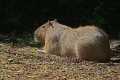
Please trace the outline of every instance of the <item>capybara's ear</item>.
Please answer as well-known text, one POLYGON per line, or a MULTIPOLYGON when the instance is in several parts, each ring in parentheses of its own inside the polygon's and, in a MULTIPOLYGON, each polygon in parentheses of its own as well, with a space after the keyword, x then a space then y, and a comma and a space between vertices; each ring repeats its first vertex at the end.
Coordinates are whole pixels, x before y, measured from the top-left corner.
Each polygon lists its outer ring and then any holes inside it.
POLYGON ((50 20, 48 20, 48 23, 50 23, 50 20))
POLYGON ((53 22, 49 21, 48 22, 49 26, 51 26, 53 29, 53 22))

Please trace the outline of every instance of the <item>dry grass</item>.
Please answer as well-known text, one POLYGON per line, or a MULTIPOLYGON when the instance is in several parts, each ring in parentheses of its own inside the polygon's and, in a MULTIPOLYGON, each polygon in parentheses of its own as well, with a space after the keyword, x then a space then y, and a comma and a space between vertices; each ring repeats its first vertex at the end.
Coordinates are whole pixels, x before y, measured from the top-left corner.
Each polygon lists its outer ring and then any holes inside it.
POLYGON ((31 46, 23 45, 25 46, 20 46, 20 44, 16 46, 12 47, 11 43, 7 43, 1 42, 0 45, 0 80, 120 80, 120 63, 115 62, 101 63, 86 61, 79 62, 77 63, 66 58, 64 58, 53 55, 41 53, 38 50, 38 48, 31 46))

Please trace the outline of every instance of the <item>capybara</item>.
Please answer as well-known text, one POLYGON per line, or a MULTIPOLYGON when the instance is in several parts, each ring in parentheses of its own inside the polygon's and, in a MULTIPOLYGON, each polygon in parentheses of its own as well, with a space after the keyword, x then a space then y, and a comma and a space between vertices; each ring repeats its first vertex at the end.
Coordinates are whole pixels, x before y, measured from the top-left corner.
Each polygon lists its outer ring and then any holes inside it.
POLYGON ((109 41, 108 35, 102 30, 98 28, 95 26, 90 26, 90 25, 82 27, 75 28, 71 28, 62 24, 59 23, 59 22, 52 20, 54 21, 49 21, 41 26, 35 31, 35 36, 34 34, 35 39, 36 39, 41 42, 44 43, 44 47, 45 53, 48 53, 63 56, 71 57, 76 58, 80 60, 84 60, 101 61, 106 61, 110 59, 111 55, 109 41))

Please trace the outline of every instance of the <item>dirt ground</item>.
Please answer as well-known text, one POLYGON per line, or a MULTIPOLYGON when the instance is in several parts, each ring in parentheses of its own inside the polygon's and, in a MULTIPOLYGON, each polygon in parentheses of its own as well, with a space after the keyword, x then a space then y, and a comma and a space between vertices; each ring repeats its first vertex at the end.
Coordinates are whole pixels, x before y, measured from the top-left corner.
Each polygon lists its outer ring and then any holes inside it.
POLYGON ((57 56, 48 54, 46 54, 39 52, 39 47, 32 46, 28 45, 17 44, 2 42, 0 42, 0 80, 120 80, 120 61, 112 61, 105 63, 95 62, 89 61, 75 62, 75 61, 70 59, 57 56))

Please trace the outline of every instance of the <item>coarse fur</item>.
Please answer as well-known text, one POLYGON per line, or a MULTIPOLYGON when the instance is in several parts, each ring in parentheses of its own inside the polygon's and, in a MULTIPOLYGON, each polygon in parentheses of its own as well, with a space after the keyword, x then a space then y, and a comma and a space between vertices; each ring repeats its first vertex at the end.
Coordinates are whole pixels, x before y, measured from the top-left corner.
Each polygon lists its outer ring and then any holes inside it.
POLYGON ((61 47, 59 48, 61 48, 60 52, 61 50, 61 55, 66 56, 73 56, 77 58, 77 59, 86 60, 90 60, 105 61, 109 60, 112 55, 111 54, 110 48, 108 35, 102 30, 94 26, 83 26, 85 27, 81 27, 74 29, 68 29, 64 30, 63 34, 61 35, 60 42, 59 42, 61 47))
POLYGON ((44 49, 46 54, 47 53, 58 55, 61 56, 74 57, 81 60, 86 60, 101 61, 105 61, 110 59, 111 55, 109 41, 108 35, 102 30, 98 28, 95 26, 87 26, 76 28, 71 28, 65 25, 63 25, 54 20, 53 21, 49 21, 38 28, 35 32, 35 33, 34 37, 39 41, 44 44, 44 49))

